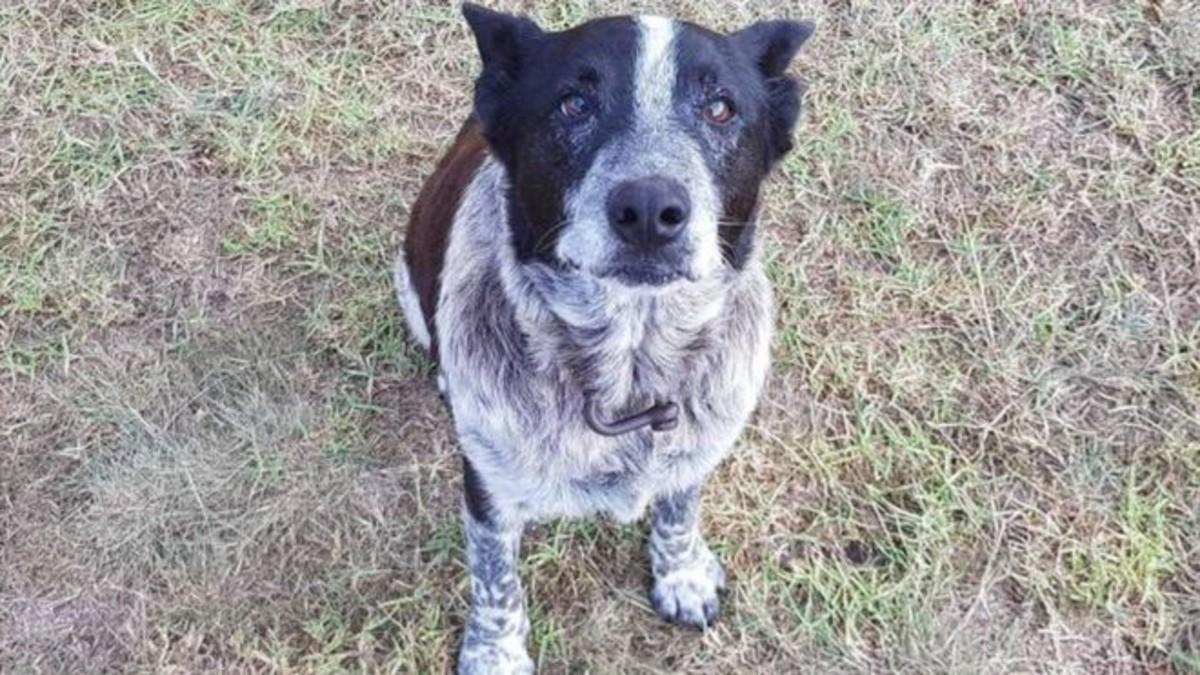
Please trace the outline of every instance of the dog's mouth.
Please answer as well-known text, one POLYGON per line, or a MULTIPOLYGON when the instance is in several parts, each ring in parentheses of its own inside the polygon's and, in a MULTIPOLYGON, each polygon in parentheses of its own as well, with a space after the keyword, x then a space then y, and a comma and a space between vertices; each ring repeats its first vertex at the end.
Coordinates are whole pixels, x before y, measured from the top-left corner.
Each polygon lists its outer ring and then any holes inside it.
MULTIPOLYGON (((597 279, 613 280, 629 286, 664 286, 674 282, 686 279, 694 280, 687 270, 680 265, 650 260, 617 261, 590 274, 597 279)), ((556 257, 548 262, 551 269, 561 274, 576 274, 585 271, 584 266, 573 260, 560 257, 556 257)))
POLYGON ((630 286, 663 286, 682 279, 687 276, 684 270, 672 266, 649 263, 627 263, 613 266, 605 270, 601 277, 614 279, 630 286))
POLYGON ((610 259, 607 264, 601 267, 596 276, 613 280, 628 286, 638 286, 657 287, 667 285, 690 277, 687 263, 688 257, 685 251, 668 249, 654 252, 624 252, 610 259))

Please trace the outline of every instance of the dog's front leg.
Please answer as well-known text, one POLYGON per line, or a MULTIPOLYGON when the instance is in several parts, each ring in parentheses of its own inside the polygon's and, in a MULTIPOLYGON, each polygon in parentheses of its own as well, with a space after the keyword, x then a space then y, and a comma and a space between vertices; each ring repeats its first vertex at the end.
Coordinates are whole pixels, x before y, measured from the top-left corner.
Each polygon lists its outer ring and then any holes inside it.
POLYGON ((524 647, 529 628, 518 571, 518 556, 523 523, 507 518, 492 505, 469 462, 464 462, 466 494, 464 516, 467 559, 471 585, 471 604, 458 662, 458 675, 495 674, 499 675, 530 674, 534 672, 534 666, 524 647))
POLYGON ((652 508, 649 553, 653 577, 653 586, 650 597, 653 606, 662 617, 671 622, 702 629, 716 623, 720 608, 718 593, 725 585, 725 573, 719 561, 706 544, 699 530, 699 487, 694 487, 684 491, 660 496, 655 501, 652 508))

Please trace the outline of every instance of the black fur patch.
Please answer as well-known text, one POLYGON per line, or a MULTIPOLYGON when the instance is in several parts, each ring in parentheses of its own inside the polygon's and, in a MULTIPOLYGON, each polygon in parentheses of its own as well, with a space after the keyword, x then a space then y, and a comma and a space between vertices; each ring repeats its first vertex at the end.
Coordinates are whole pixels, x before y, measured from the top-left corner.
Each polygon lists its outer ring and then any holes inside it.
POLYGON ((491 524, 493 507, 490 496, 483 485, 481 479, 468 458, 463 456, 463 476, 465 501, 468 511, 475 520, 484 524, 491 524))
POLYGON ((640 38, 636 21, 626 17, 602 19, 559 33, 532 32, 526 24, 527 20, 488 12, 487 20, 471 22, 483 55, 484 68, 476 84, 475 106, 490 145, 508 171, 512 184, 510 199, 511 227, 519 260, 551 260, 563 218, 566 192, 583 178, 604 142, 631 124, 633 108, 633 72, 640 38), (560 101, 569 94, 583 95, 594 113, 584 118, 570 118, 560 110, 560 101), (521 35, 519 45, 507 41, 502 35, 521 35), (503 53, 488 55, 489 48, 503 53))

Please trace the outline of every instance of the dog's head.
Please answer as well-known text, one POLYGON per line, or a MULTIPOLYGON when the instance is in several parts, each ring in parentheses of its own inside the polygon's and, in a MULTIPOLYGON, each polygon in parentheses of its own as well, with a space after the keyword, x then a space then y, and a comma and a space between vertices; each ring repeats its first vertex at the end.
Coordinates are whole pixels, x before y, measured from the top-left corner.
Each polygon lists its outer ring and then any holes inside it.
POLYGON ((708 276, 725 264, 740 268, 750 251, 760 182, 791 146, 791 134, 800 109, 801 86, 785 74, 789 63, 814 28, 807 22, 775 21, 758 23, 726 36, 695 25, 657 17, 620 17, 595 20, 564 32, 545 32, 527 18, 507 15, 467 4, 463 11, 476 39, 484 66, 476 85, 476 112, 492 149, 507 170, 511 184, 510 217, 518 260, 542 263, 632 285, 656 285, 708 276))

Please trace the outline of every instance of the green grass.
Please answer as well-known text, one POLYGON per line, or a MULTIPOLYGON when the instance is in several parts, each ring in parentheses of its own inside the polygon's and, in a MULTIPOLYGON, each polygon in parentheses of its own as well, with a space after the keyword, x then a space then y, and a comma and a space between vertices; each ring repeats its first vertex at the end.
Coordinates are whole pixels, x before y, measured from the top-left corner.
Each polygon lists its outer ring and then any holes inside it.
MULTIPOLYGON (((560 0, 530 10, 550 28, 628 9, 663 11, 727 30, 764 16, 812 16, 820 27, 795 68, 810 85, 794 151, 765 189, 764 250, 779 309, 771 386, 737 453, 722 466, 706 495, 705 528, 731 576, 721 624, 703 636, 666 626, 648 605, 643 528, 592 522, 548 523, 526 537, 522 566, 533 626, 530 649, 544 672, 1200 672, 1200 332, 1196 197, 1200 192, 1200 16, 1189 3, 759 3, 612 3, 560 0)), ((446 672, 466 613, 458 463, 451 426, 430 379, 431 365, 406 336, 391 290, 390 267, 412 199, 468 110, 476 56, 456 9, 414 0, 368 6, 358 3, 134 0, 112 3, 8 3, 0 11, 0 567, 0 671, 151 671, 446 672)))

